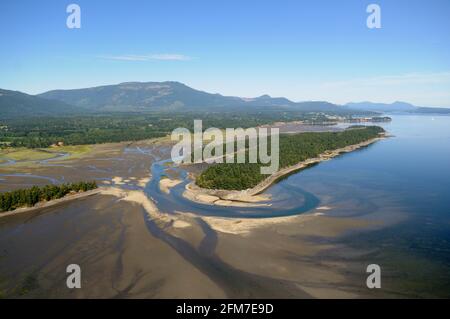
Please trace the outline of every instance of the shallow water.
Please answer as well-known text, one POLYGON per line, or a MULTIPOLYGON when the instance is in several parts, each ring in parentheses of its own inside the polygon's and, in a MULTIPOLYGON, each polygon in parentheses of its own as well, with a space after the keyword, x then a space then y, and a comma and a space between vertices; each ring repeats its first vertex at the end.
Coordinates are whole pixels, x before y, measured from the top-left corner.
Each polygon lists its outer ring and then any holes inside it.
POLYGON ((362 232, 345 238, 339 241, 354 248, 373 251, 362 259, 368 264, 373 263, 379 264, 386 274, 384 282, 387 287, 404 292, 407 297, 450 297, 450 116, 435 116, 395 115, 391 123, 382 124, 393 137, 377 143, 361 151, 347 154, 290 177, 279 185, 274 186, 271 191, 275 192, 283 188, 300 185, 307 191, 332 203, 346 203, 346 209, 338 209, 330 213, 346 216, 365 216, 393 225, 369 232, 362 232))
MULTIPOLYGON (((350 216, 369 219, 386 225, 374 231, 357 233, 338 240, 348 246, 373 253, 360 257, 364 262, 380 264, 386 275, 384 282, 390 289, 401 291, 407 296, 450 296, 450 117, 426 115, 392 115, 393 121, 389 123, 377 123, 394 136, 357 151, 340 156, 289 176, 266 190, 274 199, 271 207, 253 208, 219 207, 194 203, 183 198, 181 194, 187 181, 173 188, 170 195, 160 192, 158 186, 159 176, 164 174, 164 163, 155 163, 152 168, 154 178, 146 187, 146 194, 156 201, 158 207, 164 212, 185 211, 203 215, 234 217, 268 217, 292 215, 307 212, 320 206, 329 206, 331 210, 322 212, 335 216, 350 216)), ((181 171, 182 178, 186 178, 185 172, 181 171)))
POLYGON ((166 167, 164 164, 169 161, 167 160, 152 164, 152 179, 145 189, 146 194, 155 202, 161 212, 172 213, 176 211, 188 212, 192 212, 199 215, 210 216, 217 216, 243 218, 267 218, 272 217, 294 215, 309 211, 317 206, 320 202, 318 198, 312 194, 305 191, 298 187, 292 187, 284 191, 292 195, 285 198, 278 198, 270 201, 272 206, 264 207, 247 207, 243 208, 237 207, 222 207, 196 203, 184 198, 182 195, 186 184, 190 182, 185 171, 179 168, 173 168, 178 171, 183 182, 171 189, 170 194, 166 194, 159 189, 159 181, 161 177, 165 175, 164 171, 166 167))
MULTIPOLYGON (((158 203, 158 207, 163 211, 168 212, 179 210, 195 212, 201 215, 217 215, 229 217, 268 217, 292 215, 309 211, 321 204, 321 191, 314 187, 321 183, 334 186, 340 195, 347 184, 353 187, 357 186, 360 192, 366 191, 370 193, 373 189, 396 195, 399 201, 420 203, 428 199, 420 197, 434 196, 440 203, 433 203, 441 209, 449 207, 448 191, 450 184, 450 171, 446 169, 450 158, 450 149, 445 147, 445 141, 450 141, 450 117, 412 116, 394 116, 393 122, 380 124, 395 136, 351 153, 343 155, 291 175, 269 188, 266 192, 272 196, 271 207, 248 208, 224 207, 197 204, 183 198, 181 194, 188 181, 184 170, 178 169, 185 182, 172 189, 171 194, 167 195, 159 191, 158 182, 164 172, 166 160, 156 163, 152 166, 152 180, 146 188, 146 193, 158 203)), ((333 192, 324 194, 328 197, 333 196, 333 192)), ((364 193, 358 198, 364 200, 364 193)))

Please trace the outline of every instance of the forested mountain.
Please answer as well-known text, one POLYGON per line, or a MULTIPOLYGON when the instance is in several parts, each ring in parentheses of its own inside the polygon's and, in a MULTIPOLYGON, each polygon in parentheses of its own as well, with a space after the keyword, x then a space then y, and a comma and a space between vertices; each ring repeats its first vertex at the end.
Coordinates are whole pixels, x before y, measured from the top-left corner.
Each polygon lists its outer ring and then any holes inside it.
POLYGON ((66 115, 86 115, 86 113, 133 112, 203 112, 248 112, 271 111, 320 112, 349 115, 354 114, 362 115, 371 112, 402 112, 425 113, 449 113, 450 109, 430 108, 417 107, 403 102, 397 102, 390 104, 374 103, 370 102, 352 103, 342 106, 327 102, 318 101, 295 102, 283 97, 273 97, 266 95, 254 98, 245 98, 209 93, 194 89, 178 82, 170 81, 166 82, 128 82, 119 84, 78 89, 62 90, 53 90, 34 96, 19 92, 0 89, 0 119, 5 119, 17 117, 66 115))
POLYGON ((33 116, 50 116, 67 114, 80 113, 79 108, 74 107, 60 101, 50 100, 44 98, 26 94, 18 91, 13 91, 0 89, 0 119, 33 116))
POLYGON ((53 90, 34 96, 19 92, 3 90, 0 91, 0 106, 2 110, 1 118, 54 115, 81 114, 88 112, 95 113, 118 112, 153 112, 157 111, 204 112, 281 111, 346 113, 344 114, 357 113, 359 111, 327 102, 317 101, 295 102, 283 97, 273 97, 266 95, 254 98, 245 98, 209 93, 191 88, 181 83, 168 81, 170 82, 128 82, 115 85, 111 85, 88 88, 64 90, 53 90))
POLYGON ((255 98, 244 98, 214 94, 196 90, 178 82, 129 82, 116 85, 112 85, 81 89, 67 90, 55 90, 38 95, 42 97, 61 101, 76 106, 96 111, 162 111, 166 110, 197 111, 225 110, 229 111, 252 110, 260 108, 266 110, 275 109, 305 111, 315 111, 319 112, 326 111, 342 111, 342 107, 326 102, 305 102, 297 103, 284 98, 275 98, 265 95, 255 98))

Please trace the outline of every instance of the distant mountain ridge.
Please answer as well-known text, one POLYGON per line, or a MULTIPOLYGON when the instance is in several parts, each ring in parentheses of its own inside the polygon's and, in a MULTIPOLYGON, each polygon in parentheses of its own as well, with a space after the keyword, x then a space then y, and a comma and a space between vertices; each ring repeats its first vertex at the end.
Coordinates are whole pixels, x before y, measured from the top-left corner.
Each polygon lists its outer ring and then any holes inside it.
POLYGON ((126 83, 88 88, 67 90, 55 90, 43 93, 38 96, 64 102, 76 106, 84 108, 88 108, 94 111, 142 111, 159 109, 163 108, 178 109, 185 107, 192 106, 200 108, 213 105, 222 107, 231 105, 239 101, 229 97, 224 97, 218 94, 210 94, 205 92, 194 90, 178 82, 149 82, 145 83, 137 82, 126 82, 126 83))
POLYGON ((326 102, 303 102, 297 103, 282 97, 276 98, 265 95, 255 98, 245 98, 209 93, 191 88, 179 82, 128 82, 112 85, 70 90, 55 90, 39 94, 40 97, 55 100, 94 111, 140 111, 163 110, 185 110, 196 111, 203 110, 207 111, 218 110, 250 110, 258 107, 306 111, 339 111, 344 109, 337 105, 326 102))
POLYGON ((77 107, 72 106, 60 101, 46 99, 44 98, 26 94, 18 91, 0 89, 0 118, 8 118, 34 116, 48 116, 74 114, 81 112, 77 107))
POLYGON ((255 112, 266 111, 287 112, 291 111, 310 112, 327 112, 331 113, 363 115, 367 114, 397 112, 450 114, 450 109, 418 107, 404 102, 397 102, 390 104, 368 102, 352 103, 343 106, 323 101, 294 102, 284 97, 273 97, 266 95, 253 98, 246 98, 210 93, 194 89, 179 82, 168 81, 166 82, 127 82, 114 85, 110 85, 87 88, 63 90, 54 90, 36 95, 31 95, 20 92, 0 89, 0 119, 16 117, 73 115, 93 114, 108 112, 140 112, 163 111, 224 112, 228 111, 237 112, 246 111, 255 112))

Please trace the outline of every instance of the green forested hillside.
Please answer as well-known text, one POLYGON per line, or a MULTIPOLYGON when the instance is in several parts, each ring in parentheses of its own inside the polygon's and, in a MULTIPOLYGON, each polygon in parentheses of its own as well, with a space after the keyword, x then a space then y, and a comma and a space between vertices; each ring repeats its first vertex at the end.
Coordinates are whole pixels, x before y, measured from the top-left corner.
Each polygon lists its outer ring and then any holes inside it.
POLYGON ((194 89, 182 83, 173 81, 164 82, 127 82, 118 84, 79 89, 63 90, 54 90, 40 94, 39 96, 98 112, 112 111, 117 112, 169 111, 205 111, 218 110, 227 111, 232 110, 236 111, 261 110, 289 110, 323 112, 348 112, 348 109, 328 102, 294 102, 282 97, 276 98, 266 95, 253 98, 243 98, 235 96, 226 96, 219 94, 210 93, 194 89))
POLYGON ((74 114, 76 113, 81 114, 83 111, 60 101, 50 100, 16 91, 0 89, 0 119, 25 118, 40 116, 52 116, 74 114))

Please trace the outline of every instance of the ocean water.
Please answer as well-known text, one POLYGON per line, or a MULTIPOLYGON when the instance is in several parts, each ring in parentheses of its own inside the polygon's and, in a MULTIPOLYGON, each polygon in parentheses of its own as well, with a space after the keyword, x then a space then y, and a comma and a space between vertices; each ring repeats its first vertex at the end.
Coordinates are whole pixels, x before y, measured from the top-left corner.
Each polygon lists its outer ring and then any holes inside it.
POLYGON ((294 175, 273 188, 273 193, 282 188, 298 186, 320 198, 334 209, 331 214, 371 219, 386 225, 374 231, 357 233, 339 241, 354 248, 371 252, 360 257, 367 264, 379 264, 386 275, 384 279, 384 286, 407 297, 450 297, 450 116, 414 115, 395 115, 392 122, 382 125, 393 137, 374 144, 365 149, 336 158, 294 175))

